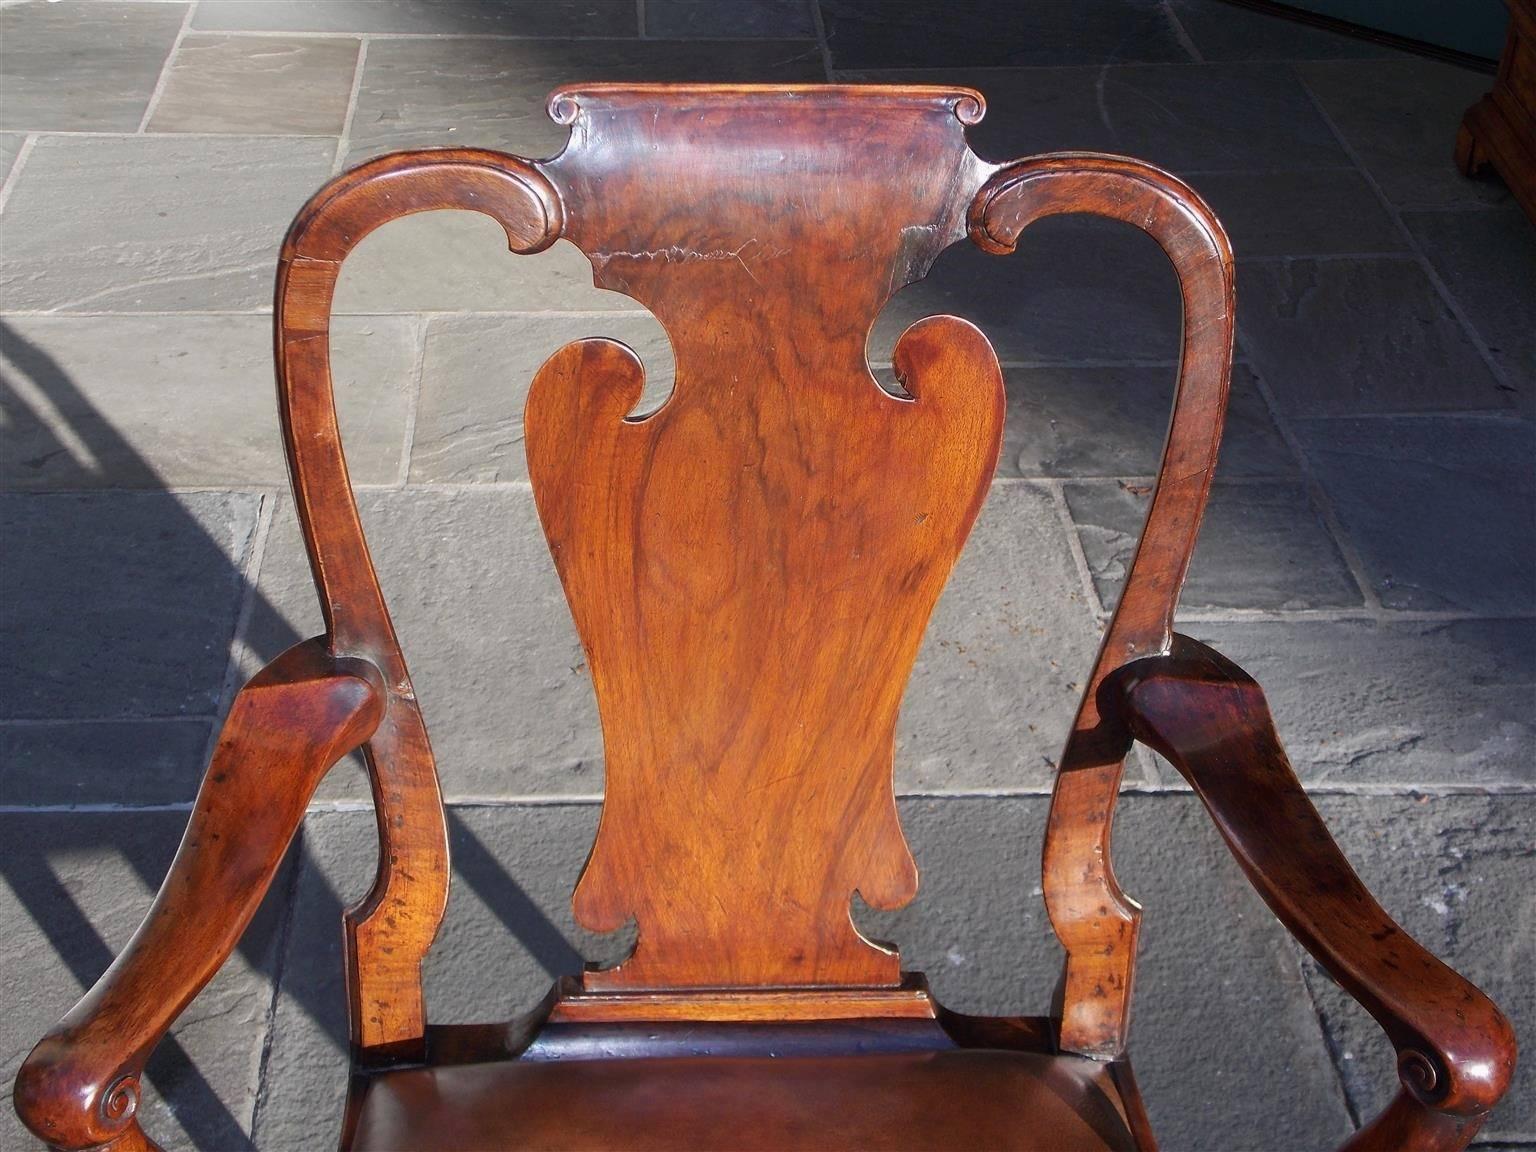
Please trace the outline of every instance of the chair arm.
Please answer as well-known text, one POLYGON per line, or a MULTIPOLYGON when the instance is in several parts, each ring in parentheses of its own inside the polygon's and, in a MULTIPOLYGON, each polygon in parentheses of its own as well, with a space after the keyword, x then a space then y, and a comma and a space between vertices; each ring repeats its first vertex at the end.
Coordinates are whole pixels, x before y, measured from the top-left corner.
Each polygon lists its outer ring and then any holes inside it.
POLYGON ((17 1112, 32 1131, 56 1148, 81 1149, 104 1145, 117 1152, 154 1148, 136 1121, 140 1076, 153 1047, 229 956, 265 894, 319 780, 338 759, 369 738, 384 713, 385 687, 375 668, 364 661, 333 659, 320 639, 291 647, 239 691, 223 728, 178 852, 147 916, 122 953, 85 996, 35 1047, 17 1074, 14 1099, 17 1112))
POLYGON ((1199 642, 1175 634, 1170 653, 1133 662, 1119 672, 1118 686, 1127 724, 1134 736, 1166 757, 1188 781, 1210 813, 1233 854, 1271 910, 1319 962, 1381 1025, 1397 1050, 1402 1091, 1392 1105, 1347 1146, 1356 1150, 1380 1148, 1438 1149, 1463 1147, 1508 1087, 1515 1062, 1516 1042, 1509 1022, 1481 991, 1408 936, 1383 910, 1348 863, 1290 767, 1259 685, 1234 663, 1199 642))

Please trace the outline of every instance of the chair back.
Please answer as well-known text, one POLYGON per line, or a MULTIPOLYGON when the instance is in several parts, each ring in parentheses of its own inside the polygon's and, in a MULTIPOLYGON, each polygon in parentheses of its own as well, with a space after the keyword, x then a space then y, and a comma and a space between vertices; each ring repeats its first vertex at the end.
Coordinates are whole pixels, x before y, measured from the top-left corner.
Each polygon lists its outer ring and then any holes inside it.
MULTIPOLYGON (((1116 965, 1127 996, 1135 911, 1114 886, 1107 853, 1109 823, 1128 737, 1096 714, 1101 680, 1126 660, 1163 650, 1216 457, 1231 349, 1231 258, 1218 225, 1190 190, 1157 170, 1113 157, 1056 154, 996 167, 969 151, 964 129, 983 115, 980 94, 961 88, 589 85, 555 92, 549 112, 572 131, 565 151, 544 163, 467 149, 382 157, 333 185, 298 219, 285 251, 278 301, 279 378, 295 491, 335 650, 376 660, 393 686, 391 716, 370 748, 384 845, 379 883, 351 918, 355 1018, 389 1003, 383 1022, 354 1019, 365 1048, 418 1028, 419 1004, 399 1012, 439 917, 447 878, 440 805, 425 736, 346 484, 325 362, 330 300, 341 259, 373 226, 410 211, 465 206, 496 216, 517 252, 568 239, 591 260, 595 282, 644 304, 666 329, 676 360, 675 389, 657 411, 635 418, 645 372, 633 351, 609 339, 583 339, 558 350, 539 371, 526 401, 525 440, 534 498, 589 662, 605 738, 606 792, 598 836, 574 897, 578 921, 600 932, 636 921, 638 945, 619 966, 584 975, 588 990, 894 987, 901 980, 896 952, 861 936, 849 917, 854 892, 877 909, 899 907, 914 895, 918 879, 897 818, 892 775, 895 718, 927 621, 987 493, 1000 447, 1005 393, 995 353, 976 327, 951 315, 925 318, 901 334, 892 360, 904 395, 881 389, 866 360, 867 338, 885 302, 967 234, 988 251, 1007 251, 1029 221, 1055 212, 1092 211, 1130 221, 1155 236, 1175 262, 1186 306, 1184 357, 1165 463, 1144 539, 1066 752, 1047 854, 1051 912, 1069 952, 1068 990, 1116 965), (385 950, 385 909, 416 910, 403 938, 397 915, 385 950)), ((1087 1012, 1088 1029, 1116 1026, 1114 1005, 1087 1012)))

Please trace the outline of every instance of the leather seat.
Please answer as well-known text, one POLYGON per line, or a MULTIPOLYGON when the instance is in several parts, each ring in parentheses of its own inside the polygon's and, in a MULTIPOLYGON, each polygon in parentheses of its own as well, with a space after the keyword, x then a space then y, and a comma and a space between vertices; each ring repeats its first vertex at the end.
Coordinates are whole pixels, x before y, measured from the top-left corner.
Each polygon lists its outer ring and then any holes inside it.
POLYGON ((682 1057, 640 1060, 516 1061, 409 1069, 378 1074, 362 1097, 351 1147, 368 1152, 419 1152, 423 1150, 628 1150, 654 1152, 665 1149, 938 1149, 1100 1152, 1135 1148, 1123 1104, 1105 1065, 1087 1059, 995 1050, 960 1049, 933 1052, 821 1057, 682 1057))

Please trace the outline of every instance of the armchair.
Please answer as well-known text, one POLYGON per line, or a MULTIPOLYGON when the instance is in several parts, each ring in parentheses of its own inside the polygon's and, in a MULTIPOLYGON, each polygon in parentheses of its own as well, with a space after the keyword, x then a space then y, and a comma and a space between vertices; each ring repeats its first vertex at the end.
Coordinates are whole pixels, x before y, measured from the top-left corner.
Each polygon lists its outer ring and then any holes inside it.
POLYGON ((293 490, 327 627, 254 678, 234 703, 178 856, 142 929, 99 983, 34 1050, 17 1077, 15 1106, 34 1133, 58 1148, 150 1149, 135 1116, 137 1082, 150 1049, 228 955, 255 908, 325 771, 360 746, 371 776, 381 849, 373 890, 345 918, 353 1076, 342 1142, 347 1148, 894 1147, 1120 1149, 1156 1147, 1126 1055, 1139 910, 1113 877, 1110 828, 1125 757, 1136 739, 1164 754, 1190 782, 1256 888, 1294 935, 1379 1021, 1399 1053, 1401 1093, 1347 1148, 1462 1149, 1509 1084, 1516 1044, 1495 1006, 1396 927, 1350 869, 1290 769, 1257 685, 1229 661, 1171 628, 1212 479, 1226 403, 1234 324, 1233 259, 1222 227, 1194 190, 1168 174, 1124 157, 1062 152, 992 166, 968 150, 964 130, 984 114, 981 95, 958 87, 589 86, 555 92, 549 113, 572 130, 566 150, 547 162, 467 149, 401 153, 368 162, 324 187, 293 222, 278 269, 275 323, 278 393, 293 490), (343 259, 370 230, 401 215, 440 208, 474 209, 497 219, 520 254, 568 239, 589 257, 597 285, 632 296, 665 325, 677 358, 676 390, 657 412, 634 418, 645 370, 626 346, 597 338, 566 345, 539 369, 526 405, 526 446, 534 499, 591 668, 606 744, 606 792, 600 830, 573 900, 579 922, 597 931, 636 921, 639 943, 623 963, 564 977, 534 1014, 512 1023, 432 1026, 424 1012, 420 968, 444 912, 449 872, 443 809, 427 733, 356 513, 333 406, 328 339, 332 295, 343 259), (1045 903, 1067 955, 1057 1015, 986 1020, 945 1011, 892 948, 864 938, 849 919, 853 892, 878 909, 905 904, 918 882, 896 813, 891 765, 897 709, 930 613, 986 496, 1001 444, 1004 397, 998 360, 980 330, 952 316, 921 319, 895 345, 902 397, 879 389, 864 344, 883 303, 961 238, 1003 255, 1039 217, 1079 211, 1136 225, 1162 246, 1177 273, 1185 311, 1181 361, 1165 454, 1141 541, 1062 755, 1044 850, 1045 903))

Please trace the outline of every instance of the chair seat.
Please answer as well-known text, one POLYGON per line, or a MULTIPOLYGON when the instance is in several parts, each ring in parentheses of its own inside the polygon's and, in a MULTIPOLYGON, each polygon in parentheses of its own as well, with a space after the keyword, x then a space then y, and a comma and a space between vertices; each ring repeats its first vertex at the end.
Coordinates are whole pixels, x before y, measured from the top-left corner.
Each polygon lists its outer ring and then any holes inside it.
POLYGON ((555 1061, 519 1061, 420 1068, 382 1073, 371 1081, 360 1104, 351 1148, 368 1152, 418 1152, 423 1149, 503 1150, 694 1149, 892 1149, 1039 1150, 1096 1152, 1135 1149, 1123 1102, 1106 1066, 1087 1059, 995 1050, 959 1049, 931 1052, 774 1058, 737 1056, 555 1061))

